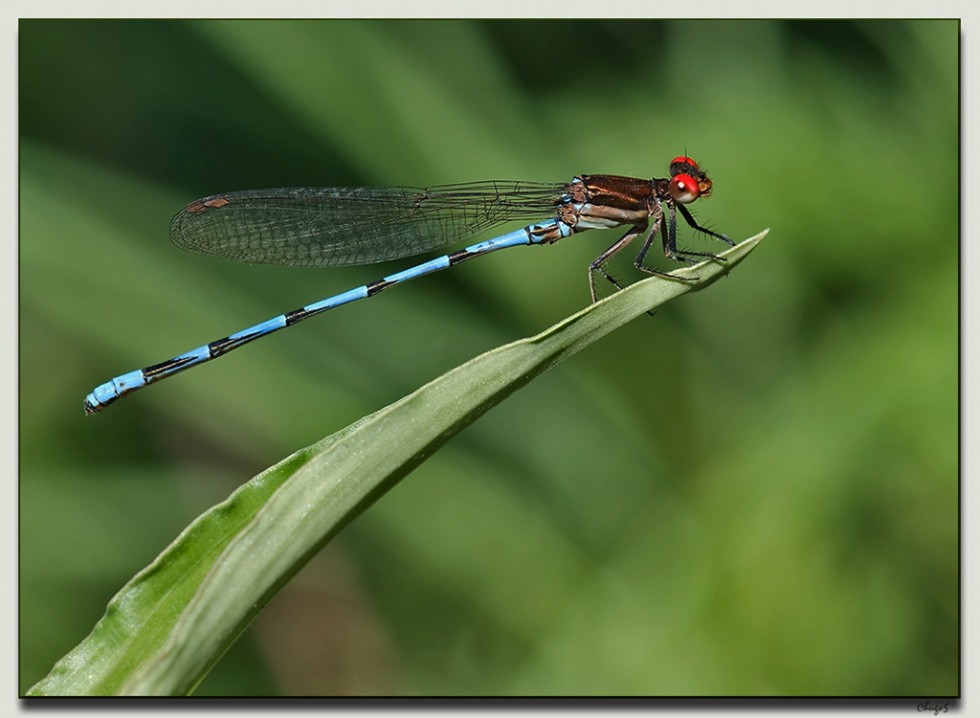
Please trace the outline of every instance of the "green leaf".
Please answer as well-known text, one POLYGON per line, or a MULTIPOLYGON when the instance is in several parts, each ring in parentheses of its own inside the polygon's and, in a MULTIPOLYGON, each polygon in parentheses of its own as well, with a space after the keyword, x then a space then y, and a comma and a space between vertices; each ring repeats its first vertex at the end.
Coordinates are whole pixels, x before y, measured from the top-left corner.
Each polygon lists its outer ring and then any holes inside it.
POLYGON ((250 480, 227 499, 192 522, 162 554, 121 589, 91 633, 30 690, 29 695, 170 695, 190 693, 264 605, 333 535, 468 424, 541 373, 629 321, 686 292, 704 288, 729 271, 763 239, 765 231, 724 252, 725 262, 711 261, 673 272, 687 282, 652 276, 582 310, 537 335, 494 349, 452 370, 395 403, 294 454, 250 480))

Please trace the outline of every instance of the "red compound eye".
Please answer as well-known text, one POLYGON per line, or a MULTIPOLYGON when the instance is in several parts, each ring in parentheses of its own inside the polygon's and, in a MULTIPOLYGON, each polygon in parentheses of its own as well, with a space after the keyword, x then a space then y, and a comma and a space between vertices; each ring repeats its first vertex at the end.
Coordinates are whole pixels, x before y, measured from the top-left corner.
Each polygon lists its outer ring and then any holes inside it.
POLYGON ((682 164, 694 169, 695 170, 699 169, 698 165, 695 160, 689 157, 685 156, 678 156, 673 159, 670 164, 672 168, 676 165, 682 164))
POLYGON ((701 189, 697 180, 689 174, 683 173, 674 176, 671 180, 669 186, 669 191, 674 200, 683 204, 691 203, 697 199, 701 194, 701 189))

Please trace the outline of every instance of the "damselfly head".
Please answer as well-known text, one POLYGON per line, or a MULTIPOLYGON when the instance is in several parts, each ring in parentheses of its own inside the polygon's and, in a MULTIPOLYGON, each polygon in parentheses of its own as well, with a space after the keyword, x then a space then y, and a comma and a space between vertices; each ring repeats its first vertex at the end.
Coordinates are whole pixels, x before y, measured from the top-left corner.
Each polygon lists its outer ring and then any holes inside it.
POLYGON ((671 180, 669 186, 670 194, 675 201, 685 204, 690 203, 701 197, 710 195, 712 187, 712 182, 692 158, 685 156, 678 156, 673 159, 670 165, 671 180))

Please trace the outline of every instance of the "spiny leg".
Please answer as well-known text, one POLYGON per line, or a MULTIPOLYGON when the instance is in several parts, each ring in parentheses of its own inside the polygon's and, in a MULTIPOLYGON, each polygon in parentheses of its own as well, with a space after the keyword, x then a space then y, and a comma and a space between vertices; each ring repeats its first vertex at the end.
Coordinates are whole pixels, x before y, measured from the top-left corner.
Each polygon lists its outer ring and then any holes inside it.
MULTIPOLYGON (((625 247, 637 237, 647 231, 647 225, 634 226, 622 237, 609 247, 591 262, 588 269, 592 303, 597 302, 597 296, 595 279, 597 271, 620 291, 624 288, 604 269, 604 264, 613 256, 625 247)), ((649 244, 649 235, 647 240, 649 244)))
MULTIPOLYGON (((657 233, 662 228, 662 212, 659 213, 652 230, 646 238, 634 261, 634 266, 641 271, 650 274, 667 278, 672 280, 686 282, 692 282, 697 281, 697 277, 683 277, 664 272, 645 264, 645 257, 650 248, 657 233)), ((668 218, 668 234, 671 234, 670 229, 673 218, 673 213, 668 218)), ((678 261, 693 263, 693 261, 677 256, 678 261)), ((668 241, 666 234, 664 238, 665 246, 668 241)))
MULTIPOLYGON (((675 205, 671 204, 669 208, 667 230, 663 238, 663 246, 665 256, 676 261, 687 264, 696 264, 698 260, 691 259, 691 257, 701 257, 725 262, 725 258, 709 252, 703 252, 692 250, 678 249, 676 243, 676 223, 675 205)), ((710 231, 697 224, 693 217, 682 203, 676 206, 680 210, 682 215, 691 227, 734 245, 727 237, 710 231)))
POLYGON ((693 216, 683 204, 679 204, 678 208, 688 225, 697 231, 701 232, 724 242, 735 247, 735 242, 730 239, 727 235, 715 232, 697 223, 693 216))
MULTIPOLYGON (((662 210, 658 205, 655 215, 656 219, 652 226, 651 231, 647 234, 639 252, 634 260, 634 266, 646 273, 667 278, 672 280, 685 282, 690 281, 696 281, 696 278, 691 278, 681 277, 667 273, 662 272, 643 263, 646 254, 650 248, 657 232, 661 230, 663 217, 662 210)), ((648 310, 646 313, 651 317, 656 315, 656 310, 648 310)))

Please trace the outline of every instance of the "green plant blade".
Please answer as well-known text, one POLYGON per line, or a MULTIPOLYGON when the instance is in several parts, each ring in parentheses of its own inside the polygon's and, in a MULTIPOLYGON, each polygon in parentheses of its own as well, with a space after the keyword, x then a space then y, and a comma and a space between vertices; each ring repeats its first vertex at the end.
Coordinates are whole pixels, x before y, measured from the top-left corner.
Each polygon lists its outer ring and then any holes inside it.
POLYGON ((190 693, 263 606, 333 535, 468 424, 542 372, 628 322, 679 295, 705 287, 734 267, 765 237, 767 230, 724 252, 725 262, 706 262, 674 273, 689 279, 685 282, 653 277, 637 283, 565 319, 537 335, 489 351, 452 370, 391 405, 290 456, 249 481, 186 528, 162 554, 121 589, 91 633, 30 690, 29 695, 174 695, 190 693))

